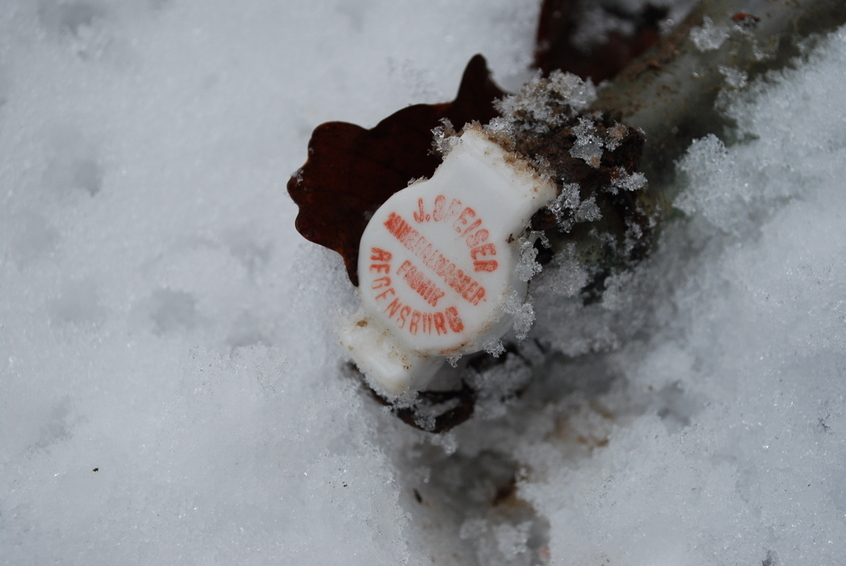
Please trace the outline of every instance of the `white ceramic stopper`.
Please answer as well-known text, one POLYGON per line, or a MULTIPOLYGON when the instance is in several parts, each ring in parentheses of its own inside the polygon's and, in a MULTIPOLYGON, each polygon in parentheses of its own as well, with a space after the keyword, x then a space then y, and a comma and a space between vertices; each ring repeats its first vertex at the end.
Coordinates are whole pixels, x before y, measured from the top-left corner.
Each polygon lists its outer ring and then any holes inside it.
POLYGON ((358 269, 361 304, 359 311, 342 323, 339 334, 342 343, 374 389, 389 398, 424 389, 446 357, 475 352, 506 333, 512 324, 511 316, 503 312, 502 305, 516 291, 524 297, 527 284, 515 274, 519 256, 518 242, 533 214, 557 195, 554 184, 538 176, 526 161, 489 140, 479 128, 466 129, 432 177, 396 193, 379 208, 370 221, 361 239, 358 269))

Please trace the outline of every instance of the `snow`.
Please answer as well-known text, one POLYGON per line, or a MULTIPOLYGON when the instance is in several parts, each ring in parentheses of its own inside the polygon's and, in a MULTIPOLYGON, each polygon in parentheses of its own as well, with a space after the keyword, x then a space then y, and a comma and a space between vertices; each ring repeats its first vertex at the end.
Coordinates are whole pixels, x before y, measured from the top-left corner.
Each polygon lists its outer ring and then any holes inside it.
POLYGON ((734 143, 711 136, 695 142, 679 162, 679 216, 666 225, 652 258, 610 280, 600 301, 582 306, 576 293, 590 275, 579 269, 576 249, 566 248, 531 281, 532 304, 514 304, 536 319, 525 341, 501 355, 502 364, 466 369, 486 393, 473 419, 442 436, 412 430, 372 399, 349 369, 335 339, 335 321, 356 306, 339 257, 303 241, 292 228, 296 209, 284 190, 289 175, 304 162, 310 129, 326 120, 345 120, 369 126, 405 104, 451 100, 467 59, 484 52, 500 83, 514 92, 526 79, 539 3, 527 0, 416 3, 373 0, 310 3, 124 0, 8 2, 0 15, 0 455, 0 563, 316 564, 839 564, 846 553, 846 383, 846 102, 841 85, 846 65, 846 30, 833 36, 799 66, 750 85, 735 81, 719 102, 739 126, 734 143))
POLYGON ((648 183, 644 174, 639 172, 635 172, 631 174, 627 173, 624 168, 619 167, 617 177, 612 179, 611 191, 616 191, 617 189, 625 191, 635 191, 644 188, 648 183))
POLYGON ((535 315, 530 296, 524 303, 522 298, 515 290, 506 300, 502 307, 502 311, 513 316, 513 327, 517 340, 521 341, 525 339, 535 319, 535 315))
POLYGON ((537 238, 530 238, 519 241, 519 247, 520 259, 516 269, 516 273, 521 281, 529 282, 536 274, 542 271, 542 266, 536 260, 539 251, 534 247, 534 240, 537 238))
POLYGON ((589 165, 594 168, 598 168, 603 154, 603 141, 597 134, 593 121, 587 118, 579 118, 579 124, 572 129, 576 137, 575 142, 569 152, 571 156, 582 159, 589 165))
POLYGON ((496 105, 503 117, 494 119, 491 123, 492 130, 496 133, 505 129, 507 134, 513 136, 518 132, 520 127, 535 127, 538 133, 543 133, 554 127, 562 125, 587 108, 596 98, 596 89, 590 80, 584 81, 575 75, 554 71, 546 79, 537 74, 521 86, 520 92, 505 97, 496 105))
MULTIPOLYGON (((643 285, 639 308, 655 311, 650 320, 636 320, 630 302, 578 312, 588 323, 576 320, 592 350, 620 348, 596 359, 588 371, 609 377, 609 390, 591 399, 603 412, 565 411, 567 427, 595 431, 589 419, 608 419, 607 447, 580 460, 552 448, 558 442, 538 441, 524 461, 534 477, 523 483, 524 494, 551 522, 551 531, 571 534, 551 541, 552 556, 567 556, 561 563, 761 563, 774 556, 783 563, 835 564, 842 560, 845 524, 842 515, 844 444, 828 421, 839 422, 843 413, 846 312, 843 260, 846 256, 843 184, 843 122, 846 117, 846 101, 827 97, 846 63, 846 36, 841 32, 814 62, 757 86, 747 100, 736 101, 728 110, 742 125, 741 137, 752 141, 727 148, 713 136, 694 143, 679 165, 688 185, 679 204, 690 216, 687 226, 673 226, 663 239, 661 252, 635 273, 628 285, 643 285), (657 278, 676 280, 671 290, 657 278), (633 332, 649 328, 646 340, 633 332)), ((550 335, 550 321, 539 321, 533 335, 550 335)), ((561 370, 576 375, 586 372, 577 366, 561 370)), ((545 312, 538 299, 535 310, 545 312)))
POLYGON ((717 50, 729 36, 728 32, 715 24, 709 16, 705 16, 701 26, 696 27, 691 30, 690 36, 696 48, 703 52, 717 50))

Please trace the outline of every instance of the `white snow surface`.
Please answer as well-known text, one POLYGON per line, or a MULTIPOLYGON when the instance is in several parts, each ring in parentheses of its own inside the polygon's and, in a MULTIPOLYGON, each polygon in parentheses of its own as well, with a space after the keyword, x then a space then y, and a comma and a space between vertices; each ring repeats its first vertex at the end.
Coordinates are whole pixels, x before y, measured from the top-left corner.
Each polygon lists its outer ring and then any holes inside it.
POLYGON ((682 217, 668 224, 651 259, 612 280, 601 302, 582 307, 574 291, 586 278, 568 249, 533 280, 535 324, 516 355, 473 378, 488 387, 479 416, 445 435, 414 431, 372 400, 347 368, 333 331, 338 317, 356 306, 339 257, 301 239, 292 226, 297 210, 284 189, 289 175, 304 163, 310 130, 325 120, 345 120, 368 126, 409 103, 452 100, 465 64, 477 51, 486 55, 499 83, 514 91, 526 79, 539 3, 534 0, 241 2, 210 0, 5 0, 0 19, 0 561, 5 564, 722 564, 842 564, 846 555, 846 151, 846 31, 833 35, 802 64, 721 100, 742 130, 742 143, 727 147, 714 136, 695 142, 679 164, 682 217), (510 393, 531 380, 522 397, 510 393))

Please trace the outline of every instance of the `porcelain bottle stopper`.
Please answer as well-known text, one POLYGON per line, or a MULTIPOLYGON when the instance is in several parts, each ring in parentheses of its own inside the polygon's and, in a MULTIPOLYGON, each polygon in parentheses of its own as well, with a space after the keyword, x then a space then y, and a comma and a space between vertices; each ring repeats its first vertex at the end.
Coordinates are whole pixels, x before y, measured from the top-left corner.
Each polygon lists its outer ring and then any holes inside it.
POLYGON ((514 320, 502 308, 506 300, 516 292, 524 298, 528 286, 516 273, 520 257, 519 242, 533 214, 557 196, 554 183, 537 175, 527 162, 491 141, 477 125, 466 129, 430 179, 417 182, 391 196, 373 215, 361 239, 358 268, 361 308, 340 325, 340 340, 375 391, 392 398, 423 389, 446 358, 478 351, 507 332, 514 320))

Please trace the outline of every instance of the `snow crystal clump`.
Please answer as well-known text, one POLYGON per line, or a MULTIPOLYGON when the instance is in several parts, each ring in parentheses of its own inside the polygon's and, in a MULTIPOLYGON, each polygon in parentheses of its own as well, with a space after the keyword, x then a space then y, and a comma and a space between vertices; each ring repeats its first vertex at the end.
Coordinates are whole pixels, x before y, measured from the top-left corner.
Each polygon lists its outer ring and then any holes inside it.
POLYGON ((598 220, 602 217, 601 211, 595 200, 595 199, 592 195, 591 197, 582 201, 579 206, 574 217, 577 222, 590 222, 598 220))
POLYGON ((569 242, 555 255, 547 271, 546 277, 539 278, 533 284, 533 292, 540 292, 553 294, 562 297, 576 297, 588 283, 590 274, 584 263, 578 255, 575 243, 569 242))
POLYGON ((713 21, 709 16, 704 16, 702 25, 691 29, 690 33, 690 37, 697 49, 703 52, 719 49, 722 44, 729 36, 728 32, 724 29, 715 25, 713 21))
POLYGON ((474 417, 484 420, 490 420, 504 416, 516 393, 525 388, 531 380, 533 373, 530 366, 522 356, 508 353, 502 363, 495 364, 485 370, 470 372, 466 379, 477 393, 474 411, 474 417))
MULTIPOLYGON (((677 166, 686 189, 673 203, 675 207, 689 215, 698 215, 722 231, 738 235, 747 233, 756 223, 756 219, 767 214, 766 205, 778 200, 788 199, 797 194, 802 187, 795 168, 786 162, 779 162, 768 155, 757 161, 750 161, 745 156, 748 146, 740 146, 735 152, 730 152, 718 137, 710 135, 693 142, 677 166)), ((778 131, 778 135, 783 136, 782 129, 778 122, 769 129, 778 131)), ((760 144, 772 147, 775 143, 770 137, 760 144)))
POLYGON ((575 141, 569 152, 571 156, 582 159, 589 165, 594 168, 598 168, 600 164, 603 152, 603 142, 597 134, 596 127, 591 119, 584 117, 580 117, 577 125, 572 129, 573 133, 576 137, 575 141))
POLYGON ((712 133, 704 138, 694 141, 679 164, 680 171, 686 175, 689 189, 675 200, 674 206, 690 215, 700 213, 717 227, 727 231, 731 229, 743 210, 747 209, 751 196, 750 191, 743 191, 737 165, 733 160, 723 142, 712 133))
POLYGON ((501 340, 499 339, 490 339, 482 345, 482 349, 493 357, 498 359, 506 350, 501 340))
POLYGON ((530 300, 522 301, 518 293, 515 290, 506 300, 501 309, 506 313, 512 315, 514 320, 513 326, 517 340, 524 340, 535 319, 535 314, 530 300))
POLYGON ((524 239, 519 244, 519 250, 520 258, 515 269, 516 273, 520 280, 526 282, 542 271, 542 266, 536 260, 538 252, 531 239, 524 239))
POLYGON ((525 522, 514 526, 507 524, 498 525, 493 529, 499 551, 508 559, 514 559, 519 555, 527 552, 527 544, 529 537, 530 522, 525 522))
POLYGON ((567 183, 562 185, 561 191, 555 200, 549 207, 559 222, 563 219, 567 211, 576 211, 580 203, 580 186, 576 183, 567 183))
POLYGON ((611 187, 607 189, 613 194, 617 194, 617 190, 630 191, 636 191, 645 187, 647 183, 647 180, 644 174, 640 172, 635 172, 630 174, 620 167, 616 176, 612 178, 612 182, 611 187))
POLYGON ((747 84, 748 78, 746 73, 730 67, 724 66, 720 66, 719 71, 725 78, 726 85, 732 89, 743 89, 747 84))
POLYGON ((449 456, 455 453, 458 449, 458 441, 454 433, 449 432, 431 436, 430 440, 433 445, 441 447, 445 455, 449 456))
POLYGON ((605 147, 610 151, 614 151, 625 138, 628 134, 628 128, 622 124, 617 123, 606 131, 607 136, 604 141, 605 147))
POLYGON ((443 118, 440 125, 436 127, 432 130, 433 138, 433 146, 436 152, 440 154, 443 158, 447 156, 459 141, 458 133, 451 122, 448 118, 443 118))
POLYGON ((503 118, 498 118, 490 123, 494 131, 503 130, 507 132, 517 124, 525 123, 537 129, 537 133, 544 133, 550 129, 565 124, 587 108, 596 98, 596 89, 590 80, 585 81, 575 75, 555 70, 546 79, 538 75, 525 84, 519 93, 504 98, 496 104, 496 108, 503 114, 503 118))

